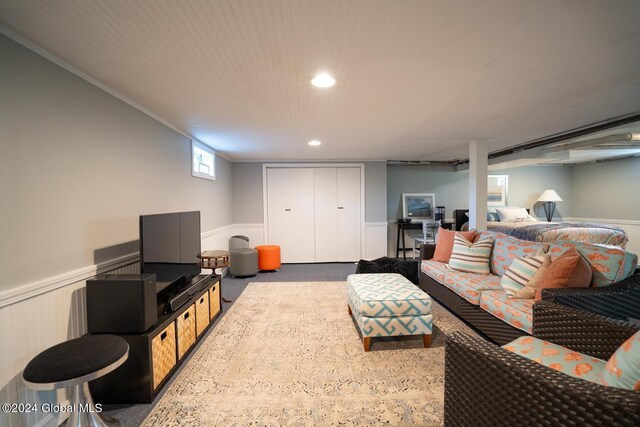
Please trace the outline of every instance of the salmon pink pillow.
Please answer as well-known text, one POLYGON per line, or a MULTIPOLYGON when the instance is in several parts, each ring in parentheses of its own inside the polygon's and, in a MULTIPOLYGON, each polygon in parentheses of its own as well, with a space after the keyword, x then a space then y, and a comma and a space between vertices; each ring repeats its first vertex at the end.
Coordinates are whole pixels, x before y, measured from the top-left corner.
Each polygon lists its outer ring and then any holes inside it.
POLYGON ((536 301, 541 300, 541 289, 547 288, 590 287, 592 276, 592 271, 589 264, 575 248, 571 248, 561 255, 552 261, 545 271, 543 279, 536 293, 536 301))
POLYGON ((464 232, 458 232, 451 230, 440 228, 437 234, 437 239, 435 251, 432 260, 437 262, 448 263, 450 259, 453 249, 455 234, 458 233, 470 242, 474 241, 476 234, 476 230, 472 230, 464 232))

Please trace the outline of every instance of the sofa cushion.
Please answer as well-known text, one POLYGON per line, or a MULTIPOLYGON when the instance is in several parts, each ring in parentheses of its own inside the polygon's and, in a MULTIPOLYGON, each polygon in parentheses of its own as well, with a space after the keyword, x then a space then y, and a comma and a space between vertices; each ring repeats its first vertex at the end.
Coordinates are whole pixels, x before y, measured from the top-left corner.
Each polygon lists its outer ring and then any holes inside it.
POLYGON ((542 265, 545 259, 545 255, 539 255, 537 256, 529 256, 516 258, 505 272, 501 280, 501 286, 509 296, 513 296, 521 289, 525 287, 542 265))
MULTIPOLYGON (((435 251, 432 260, 447 263, 449 262, 452 253, 456 231, 440 228, 437 235, 437 239, 435 251)), ((476 235, 476 230, 470 230, 472 231, 458 232, 466 239, 472 242, 476 235)))
POLYGON ((350 274, 347 279, 349 286, 348 291, 350 305, 359 315, 373 317, 387 317, 404 316, 427 315, 431 313, 431 301, 430 296, 400 275, 395 273, 388 274, 350 274))
POLYGON ((611 386, 624 389, 640 391, 640 331, 638 331, 617 349, 608 361, 600 376, 600 382, 604 385, 611 386))
POLYGON ((541 300, 541 290, 547 288, 570 288, 587 287, 591 284, 592 274, 591 269, 589 265, 575 248, 571 248, 553 260, 546 270, 541 283, 536 292, 536 301, 541 300))
POLYGON ((532 331, 532 307, 535 300, 529 299, 515 299, 509 298, 507 294, 502 290, 489 290, 482 292, 481 297, 480 307, 491 314, 516 328, 524 331, 530 334, 532 331))
POLYGON ((445 274, 443 285, 450 289, 473 305, 479 305, 481 292, 485 290, 497 290, 501 289, 499 276, 491 275, 477 274, 452 270, 448 270, 445 274))
POLYGON ((423 260, 421 264, 421 271, 430 277, 441 283, 444 283, 445 273, 453 270, 446 264, 439 262, 431 260, 423 260))
POLYGON ((539 242, 533 242, 525 241, 500 233, 486 231, 479 234, 478 240, 490 234, 496 237, 493 250, 491 254, 490 263, 491 274, 502 276, 515 258, 522 257, 535 253, 541 249, 547 249, 547 244, 539 242))
POLYGON ((607 286, 620 281, 632 275, 637 265, 638 259, 637 255, 620 249, 601 246, 584 243, 572 242, 557 242, 550 245, 549 251, 552 255, 557 256, 574 247, 587 261, 590 264, 593 271, 593 286, 598 287, 607 286))
POLYGON ((476 242, 472 243, 466 239, 460 234, 456 233, 454 240, 454 245, 449 264, 452 269, 480 274, 490 274, 489 267, 489 260, 493 245, 493 236, 487 236, 476 242))
POLYGON ((555 344, 532 337, 521 337, 503 346, 506 350, 511 351, 521 356, 570 376, 596 383, 599 383, 601 373, 604 369, 605 361, 585 355, 555 344))

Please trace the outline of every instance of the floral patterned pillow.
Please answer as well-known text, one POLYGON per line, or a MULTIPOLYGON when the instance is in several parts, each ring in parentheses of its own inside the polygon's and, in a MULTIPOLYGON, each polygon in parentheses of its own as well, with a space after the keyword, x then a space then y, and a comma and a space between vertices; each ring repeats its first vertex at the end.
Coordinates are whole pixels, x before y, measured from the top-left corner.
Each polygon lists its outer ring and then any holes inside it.
POLYGON ((640 331, 638 331, 616 350, 607 363, 601 374, 600 382, 604 385, 631 390, 640 391, 640 331))

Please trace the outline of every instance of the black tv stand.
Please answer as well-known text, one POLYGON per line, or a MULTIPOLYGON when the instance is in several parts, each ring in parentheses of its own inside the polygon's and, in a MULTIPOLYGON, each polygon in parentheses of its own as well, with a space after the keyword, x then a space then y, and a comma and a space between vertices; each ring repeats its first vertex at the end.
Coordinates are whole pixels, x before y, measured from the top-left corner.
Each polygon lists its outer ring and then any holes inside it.
POLYGON ((193 286, 200 286, 200 290, 188 298, 185 304, 173 312, 164 312, 165 301, 158 301, 158 322, 142 334, 115 334, 124 338, 130 346, 129 357, 125 363, 115 371, 90 383, 90 387, 95 403, 150 403, 180 366, 222 311, 221 296, 221 276, 200 275, 187 283, 193 286))

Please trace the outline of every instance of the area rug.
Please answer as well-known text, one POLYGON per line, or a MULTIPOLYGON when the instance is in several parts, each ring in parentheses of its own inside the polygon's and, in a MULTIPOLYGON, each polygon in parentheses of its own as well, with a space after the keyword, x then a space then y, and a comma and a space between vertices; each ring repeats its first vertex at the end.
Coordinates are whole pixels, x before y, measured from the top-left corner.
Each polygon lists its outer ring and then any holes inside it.
POLYGON ((372 339, 371 352, 365 353, 355 322, 348 314, 346 299, 346 282, 292 282, 286 283, 251 283, 203 343, 145 420, 143 426, 177 426, 182 425, 227 426, 255 425, 266 426, 373 425, 442 425, 444 382, 444 334, 459 330, 474 334, 469 328, 437 303, 433 303, 434 333, 432 347, 422 348, 422 337, 372 339))

